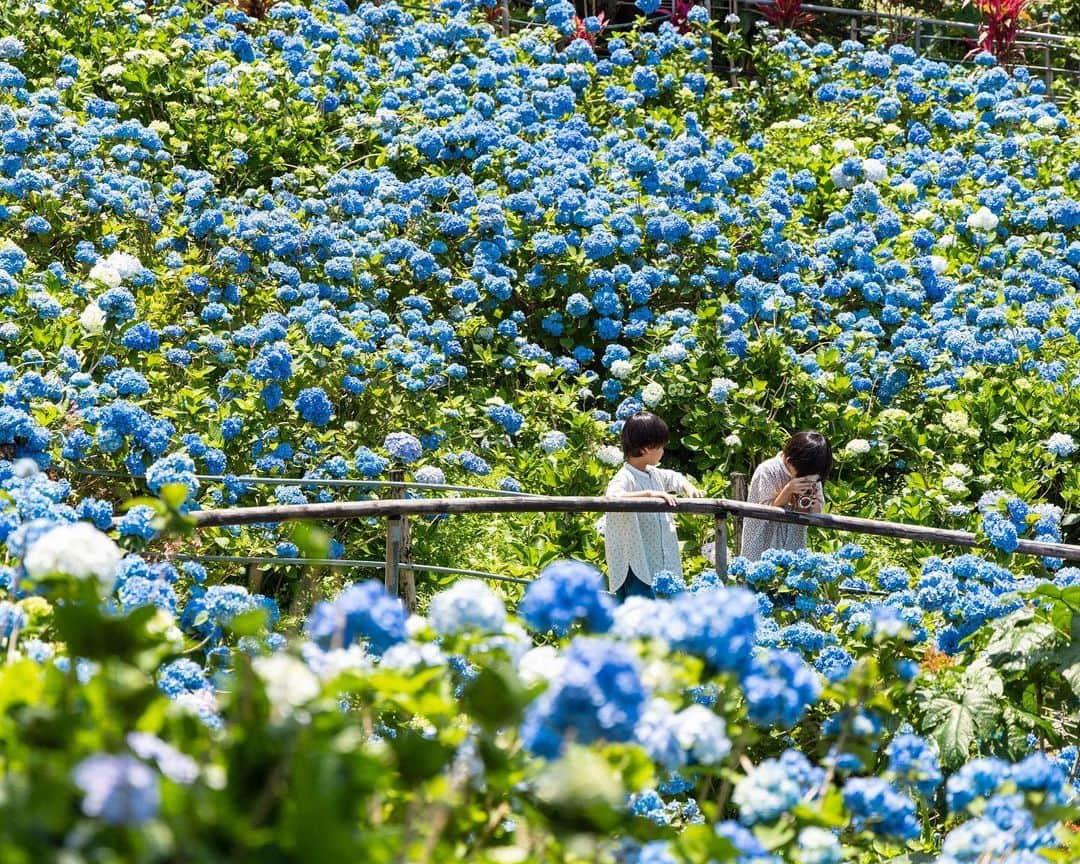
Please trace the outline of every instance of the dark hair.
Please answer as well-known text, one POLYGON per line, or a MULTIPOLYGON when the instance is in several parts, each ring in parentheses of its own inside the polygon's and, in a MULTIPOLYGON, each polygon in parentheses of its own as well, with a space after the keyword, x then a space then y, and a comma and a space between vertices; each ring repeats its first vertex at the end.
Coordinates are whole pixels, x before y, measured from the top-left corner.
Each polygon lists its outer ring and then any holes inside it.
POLYGON ((625 421, 621 431, 621 441, 624 457, 635 457, 643 455, 644 450, 664 445, 669 441, 669 431, 665 422, 657 416, 649 412, 641 412, 631 416, 625 421))
POLYGON ((822 483, 826 480, 832 465, 832 456, 830 443, 825 436, 815 430, 803 430, 792 436, 784 446, 783 453, 795 470, 797 476, 818 475, 822 483))

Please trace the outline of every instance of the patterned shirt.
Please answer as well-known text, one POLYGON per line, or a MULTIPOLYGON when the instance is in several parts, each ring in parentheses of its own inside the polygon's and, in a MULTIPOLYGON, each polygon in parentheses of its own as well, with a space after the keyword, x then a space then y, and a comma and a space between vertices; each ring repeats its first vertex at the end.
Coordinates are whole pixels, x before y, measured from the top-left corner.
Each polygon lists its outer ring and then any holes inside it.
MULTIPOLYGON (((655 573, 666 570, 681 579, 682 573, 680 553, 673 514, 669 512, 623 513, 606 513, 603 521, 609 588, 613 593, 622 586, 631 570, 637 578, 651 586, 655 573)), ((617 497, 632 492, 652 490, 674 493, 685 491, 686 481, 682 473, 651 466, 643 472, 625 463, 607 485, 606 496, 617 497)))
MULTIPOLYGON (((767 549, 799 550, 806 547, 806 526, 746 518, 743 527, 740 555, 751 561, 758 561, 767 549)), ((748 495, 748 503, 772 505, 776 497, 792 478, 784 463, 783 453, 781 453, 758 466, 753 475, 748 495)), ((817 484, 817 501, 824 501, 821 482, 817 484)))

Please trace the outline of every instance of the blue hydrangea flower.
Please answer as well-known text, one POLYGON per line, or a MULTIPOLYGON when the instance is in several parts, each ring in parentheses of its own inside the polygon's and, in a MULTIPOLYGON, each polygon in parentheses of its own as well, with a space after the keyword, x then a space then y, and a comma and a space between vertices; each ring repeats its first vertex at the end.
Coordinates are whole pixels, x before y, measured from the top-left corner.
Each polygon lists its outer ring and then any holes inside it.
POLYGON ((905 795, 894 788, 885 780, 875 777, 856 777, 848 780, 843 787, 844 806, 851 812, 855 827, 859 830, 869 830, 881 836, 904 840, 914 839, 920 832, 920 823, 917 817, 915 804, 905 795))
POLYGON ((894 737, 887 750, 889 761, 887 771, 892 780, 902 788, 914 789, 921 797, 930 799, 942 782, 942 774, 936 753, 928 741, 917 735, 910 733, 902 733, 894 737))
POLYGON ((311 612, 305 625, 305 634, 325 650, 348 647, 360 639, 365 639, 372 653, 380 654, 393 645, 406 640, 407 611, 399 599, 391 596, 380 581, 368 580, 347 587, 334 601, 320 601, 311 612))
POLYGON ((295 410, 300 417, 318 427, 326 426, 333 415, 333 407, 324 390, 318 386, 302 390, 298 395, 294 404, 295 410))
POLYGON ((195 475, 195 465, 187 453, 177 452, 156 461, 147 469, 146 474, 147 485, 155 495, 160 493, 161 487, 167 484, 179 484, 184 486, 187 490, 188 497, 193 497, 201 485, 195 475))
POLYGON ((811 765, 804 755, 794 750, 787 750, 777 759, 767 759, 756 766, 736 785, 732 798, 733 803, 739 808, 741 821, 748 825, 773 821, 791 809, 820 785, 825 775, 824 771, 811 765))
POLYGON ((519 614, 532 629, 542 633, 552 631, 558 636, 565 636, 576 622, 584 622, 586 628, 594 632, 606 632, 612 625, 613 604, 609 595, 604 591, 605 581, 599 570, 582 562, 566 560, 547 565, 536 580, 529 584, 519 606, 519 614))
POLYGON ((406 464, 414 462, 421 458, 423 454, 423 448, 419 439, 410 434, 402 432, 393 432, 385 436, 383 446, 394 458, 406 464))
POLYGON ((74 769, 73 781, 83 792, 82 810, 85 815, 115 826, 137 827, 156 817, 160 804, 160 790, 157 774, 143 763, 128 755, 97 754, 81 761, 74 769))
POLYGON ((506 405, 493 405, 488 407, 487 412, 488 417, 499 424, 510 435, 515 435, 521 428, 524 422, 524 417, 510 406, 506 405))
POLYGON ((558 676, 528 710, 520 732, 527 748, 536 755, 552 758, 558 757, 568 737, 581 745, 603 740, 618 743, 630 741, 647 700, 647 694, 641 679, 638 661, 626 645, 598 638, 576 637, 563 654, 563 665, 558 676))
POLYGON ((761 658, 757 658, 741 682, 750 719, 760 725, 778 725, 782 727, 790 727, 796 724, 808 706, 816 702, 821 690, 820 679, 798 653, 769 648, 761 658))

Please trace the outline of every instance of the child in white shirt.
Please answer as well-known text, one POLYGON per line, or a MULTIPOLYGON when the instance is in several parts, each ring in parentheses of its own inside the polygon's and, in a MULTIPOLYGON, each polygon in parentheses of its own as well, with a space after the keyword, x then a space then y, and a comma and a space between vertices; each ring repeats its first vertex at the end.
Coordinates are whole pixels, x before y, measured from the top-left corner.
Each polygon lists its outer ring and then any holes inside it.
MULTIPOLYGON (((671 513, 613 513, 606 513, 604 530, 609 587, 620 601, 630 596, 653 596, 652 584, 655 573, 666 570, 681 578, 682 570, 674 519, 671 513)), ((669 435, 668 427, 661 418, 646 411, 627 418, 622 429, 621 440, 625 462, 607 485, 606 496, 613 497, 657 498, 675 507, 675 493, 698 498, 703 494, 681 473, 657 467, 662 458, 669 435)))

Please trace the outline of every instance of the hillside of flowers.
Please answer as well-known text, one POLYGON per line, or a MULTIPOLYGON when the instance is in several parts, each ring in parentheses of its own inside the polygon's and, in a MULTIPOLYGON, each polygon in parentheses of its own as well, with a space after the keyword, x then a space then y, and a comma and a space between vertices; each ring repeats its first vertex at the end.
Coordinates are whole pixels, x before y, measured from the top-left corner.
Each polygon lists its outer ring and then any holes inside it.
POLYGON ((89 862, 392 861, 586 862, 963 862, 1033 864, 1080 858, 1080 570, 1063 561, 1011 555, 1020 539, 1068 540, 1080 491, 1075 382, 1080 374, 1080 138, 1037 80, 982 53, 968 66, 925 61, 904 45, 819 43, 679 6, 669 13, 644 0, 638 27, 616 33, 564 2, 534 4, 531 26, 504 38, 492 10, 450 0, 426 8, 334 2, 274 3, 259 20, 229 5, 79 0, 7 4, 0 18, 0 860, 89 862), (618 464, 620 422, 645 406, 670 420, 674 439, 665 460, 718 496, 799 428, 821 428, 837 449, 828 510, 979 531, 980 553, 812 534, 813 550, 734 561, 725 581, 699 556, 711 519, 680 522, 689 581, 660 578, 657 599, 613 604, 597 568, 603 545, 590 517, 414 520, 417 561, 517 574, 532 580, 525 590, 422 581, 420 616, 357 571, 319 572, 184 561, 175 554, 382 558, 382 524, 268 525, 191 533, 193 509, 357 498, 376 493, 319 481, 410 479, 437 493, 444 483, 551 494, 599 495, 618 464), (248 477, 307 481, 267 486, 248 477))

